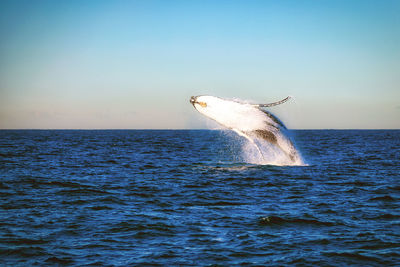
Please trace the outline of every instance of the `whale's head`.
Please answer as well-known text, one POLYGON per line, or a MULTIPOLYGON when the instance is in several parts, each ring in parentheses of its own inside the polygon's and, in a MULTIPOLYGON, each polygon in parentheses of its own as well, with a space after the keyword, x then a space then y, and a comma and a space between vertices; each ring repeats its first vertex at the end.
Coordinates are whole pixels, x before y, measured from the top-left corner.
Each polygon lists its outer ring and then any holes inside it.
POLYGON ((213 96, 203 95, 199 96, 193 96, 190 98, 190 102, 196 110, 205 116, 214 120, 228 128, 235 128, 239 127, 238 124, 245 125, 249 124, 245 121, 254 120, 253 112, 262 112, 250 105, 244 103, 240 103, 236 101, 225 99, 213 96))
POLYGON ((222 112, 223 113, 228 111, 222 110, 225 105, 223 104, 229 101, 227 101, 221 98, 212 96, 201 95, 199 96, 193 96, 190 98, 190 102, 194 107, 195 109, 204 115, 213 119, 215 119, 215 115, 222 112))
POLYGON ((242 131, 251 131, 264 128, 266 123, 274 126, 279 127, 277 119, 271 114, 261 110, 255 105, 236 100, 225 99, 213 96, 203 95, 198 96, 193 96, 190 98, 190 102, 198 112, 207 117, 230 129, 239 129, 242 131))
POLYGON ((214 101, 218 98, 211 96, 193 96, 190 98, 190 102, 194 107, 196 109, 199 111, 203 111, 207 109, 212 108, 212 103, 210 102, 216 102, 214 101))

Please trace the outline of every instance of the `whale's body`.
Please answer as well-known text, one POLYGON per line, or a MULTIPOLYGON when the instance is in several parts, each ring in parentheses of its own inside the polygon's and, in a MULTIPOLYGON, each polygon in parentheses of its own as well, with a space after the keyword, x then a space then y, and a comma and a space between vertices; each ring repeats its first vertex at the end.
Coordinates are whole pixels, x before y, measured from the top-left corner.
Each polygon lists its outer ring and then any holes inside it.
POLYGON ((205 116, 215 121, 225 127, 234 131, 248 140, 255 145, 262 157, 266 156, 262 152, 260 148, 263 142, 267 142, 283 152, 290 162, 300 162, 301 158, 293 144, 287 136, 287 130, 283 123, 275 116, 271 113, 260 108, 277 105, 285 102, 288 98, 275 103, 257 105, 236 101, 224 99, 212 96, 198 96, 191 97, 190 101, 193 105, 195 109, 205 116))

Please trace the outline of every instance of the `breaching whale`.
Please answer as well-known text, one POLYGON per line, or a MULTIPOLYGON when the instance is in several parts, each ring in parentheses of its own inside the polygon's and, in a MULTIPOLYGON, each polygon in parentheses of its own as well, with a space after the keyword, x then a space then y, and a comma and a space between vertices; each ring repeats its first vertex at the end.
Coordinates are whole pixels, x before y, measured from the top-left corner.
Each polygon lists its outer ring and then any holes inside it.
POLYGON ((257 149, 263 159, 265 155, 260 148, 263 142, 267 142, 284 153, 289 163, 302 163, 301 157, 288 136, 286 126, 274 115, 262 108, 271 107, 285 103, 291 97, 288 97, 280 101, 267 104, 252 104, 243 102, 239 100, 230 100, 212 96, 200 95, 200 96, 191 96, 190 101, 194 108, 202 114, 223 126, 234 131, 234 132, 250 141, 257 149))

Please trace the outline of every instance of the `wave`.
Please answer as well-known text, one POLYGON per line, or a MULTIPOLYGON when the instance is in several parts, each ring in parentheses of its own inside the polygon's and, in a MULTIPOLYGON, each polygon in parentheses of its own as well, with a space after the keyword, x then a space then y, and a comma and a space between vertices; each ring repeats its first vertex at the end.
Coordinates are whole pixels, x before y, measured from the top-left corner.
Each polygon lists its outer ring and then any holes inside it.
POLYGON ((389 195, 384 195, 386 196, 382 196, 371 198, 370 197, 370 201, 395 201, 397 200, 389 195))
POLYGON ((264 225, 275 225, 296 224, 315 225, 324 226, 332 226, 337 225, 336 223, 324 221, 320 221, 316 219, 295 218, 285 218, 277 216, 267 216, 259 218, 259 224, 264 225))

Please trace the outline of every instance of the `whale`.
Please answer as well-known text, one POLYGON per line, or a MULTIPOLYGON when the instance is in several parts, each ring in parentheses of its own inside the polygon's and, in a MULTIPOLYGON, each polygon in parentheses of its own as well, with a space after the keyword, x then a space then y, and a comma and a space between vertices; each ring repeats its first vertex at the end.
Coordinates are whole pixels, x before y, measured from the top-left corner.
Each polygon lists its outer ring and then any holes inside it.
POLYGON ((190 97, 190 102, 196 110, 205 116, 215 121, 224 127, 233 131, 242 137, 246 138, 250 143, 254 145, 262 158, 266 157, 265 152, 261 147, 265 142, 284 153, 289 162, 301 162, 301 157, 298 152, 289 136, 287 128, 279 118, 269 111, 265 110, 265 108, 273 107, 285 103, 291 98, 287 97, 279 101, 265 104, 254 104, 248 103, 239 99, 226 99, 214 96, 206 95, 200 95, 190 97))

